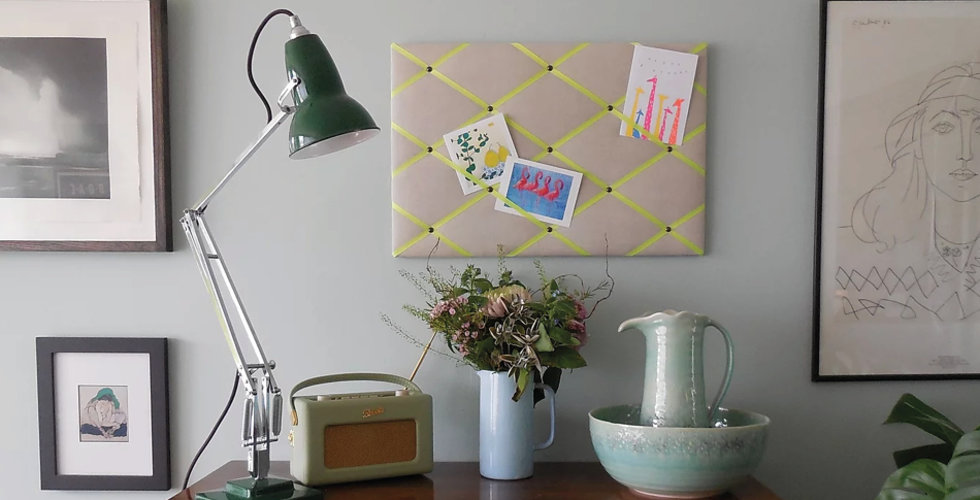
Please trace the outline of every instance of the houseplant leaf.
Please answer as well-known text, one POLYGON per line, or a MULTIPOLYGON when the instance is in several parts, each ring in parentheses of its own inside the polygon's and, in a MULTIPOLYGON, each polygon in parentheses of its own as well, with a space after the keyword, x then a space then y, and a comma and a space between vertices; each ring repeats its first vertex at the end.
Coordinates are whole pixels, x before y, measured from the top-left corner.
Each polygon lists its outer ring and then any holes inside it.
POLYGON ((955 444, 965 432, 946 417, 911 394, 906 393, 902 395, 893 408, 884 423, 888 424, 895 423, 905 423, 913 425, 951 445, 955 444))
POLYGON ((947 464, 952 457, 954 447, 947 443, 938 443, 900 450, 893 452, 893 458, 897 468, 901 468, 918 459, 926 458, 935 460, 947 464))
POLYGON ((950 492, 943 500, 975 500, 980 497, 980 485, 973 485, 965 488, 950 492))
MULTIPOLYGON (((964 435, 957 444, 952 459, 947 466, 946 479, 947 491, 963 494, 959 492, 980 488, 980 431, 973 431, 964 435)), ((962 498, 980 498, 980 494, 976 496, 962 498)))
POLYGON ((965 434, 957 443, 953 453, 953 458, 970 455, 980 454, 980 430, 976 430, 965 434))
POLYGON ((943 500, 946 491, 945 484, 946 465, 931 459, 920 459, 893 472, 886 480, 876 500, 943 500))

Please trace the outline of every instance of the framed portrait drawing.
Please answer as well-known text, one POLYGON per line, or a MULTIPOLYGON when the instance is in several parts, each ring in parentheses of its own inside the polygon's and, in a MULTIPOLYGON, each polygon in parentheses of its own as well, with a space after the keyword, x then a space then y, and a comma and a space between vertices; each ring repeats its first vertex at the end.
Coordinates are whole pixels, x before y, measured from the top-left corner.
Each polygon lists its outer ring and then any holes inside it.
POLYGON ((0 2, 0 250, 170 251, 172 247, 167 120, 166 28, 165 0, 49 0, 12 0, 0 2))
POLYGON ((820 138, 818 150, 815 324, 812 373, 814 380, 980 378, 980 114, 980 1, 822 0, 820 138))
POLYGON ((110 338, 38 337, 36 341, 41 490, 169 490, 170 486, 167 354, 167 338, 110 338))

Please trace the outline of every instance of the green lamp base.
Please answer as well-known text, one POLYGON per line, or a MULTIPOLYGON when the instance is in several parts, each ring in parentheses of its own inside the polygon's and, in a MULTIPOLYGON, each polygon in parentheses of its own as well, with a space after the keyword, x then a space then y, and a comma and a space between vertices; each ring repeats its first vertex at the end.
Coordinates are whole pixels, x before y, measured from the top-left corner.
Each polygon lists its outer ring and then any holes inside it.
POLYGON ((303 500, 322 499, 324 495, 321 491, 294 484, 292 481, 278 478, 267 478, 258 480, 253 478, 234 479, 227 482, 223 491, 202 492, 196 495, 195 500, 303 500))

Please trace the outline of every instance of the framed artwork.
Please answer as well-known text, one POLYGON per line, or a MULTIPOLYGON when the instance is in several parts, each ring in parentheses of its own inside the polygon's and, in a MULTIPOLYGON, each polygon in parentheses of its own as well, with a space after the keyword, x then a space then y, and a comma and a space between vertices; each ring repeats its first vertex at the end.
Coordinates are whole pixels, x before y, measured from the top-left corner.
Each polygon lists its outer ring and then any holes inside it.
POLYGON ((167 351, 167 338, 112 338, 40 337, 36 340, 41 490, 169 490, 170 486, 167 351))
POLYGON ((980 217, 980 51, 980 1, 822 0, 820 140, 818 154, 814 340, 812 376, 814 380, 932 379, 980 378, 980 217))
POLYGON ((14 0, 0 2, 0 250, 128 251, 171 251, 172 247, 167 119, 166 21, 165 0, 54 0, 48 1, 14 0))

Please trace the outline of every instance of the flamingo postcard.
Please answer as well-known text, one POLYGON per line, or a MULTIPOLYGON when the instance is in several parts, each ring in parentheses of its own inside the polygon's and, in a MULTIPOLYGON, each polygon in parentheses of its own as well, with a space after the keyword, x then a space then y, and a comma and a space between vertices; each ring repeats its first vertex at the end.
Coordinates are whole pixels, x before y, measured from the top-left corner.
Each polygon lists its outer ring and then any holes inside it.
POLYGON ((517 206, 541 221, 566 227, 570 226, 583 176, 580 172, 556 167, 532 161, 511 157, 506 162, 500 183, 500 192, 508 201, 496 200, 495 210, 521 216, 511 205, 517 206))
POLYGON ((678 145, 682 144, 693 87, 698 57, 694 54, 636 45, 634 50, 626 96, 622 112, 632 123, 621 123, 620 135, 643 139, 652 137, 665 144, 678 145))
MULTIPOLYGON (((490 117, 444 135, 444 139, 451 161, 459 167, 475 177, 481 179, 488 185, 496 184, 500 179, 507 159, 513 155, 516 150, 503 114, 495 114, 490 117)), ((468 195, 480 190, 482 188, 458 171, 456 171, 464 195, 468 195)))

